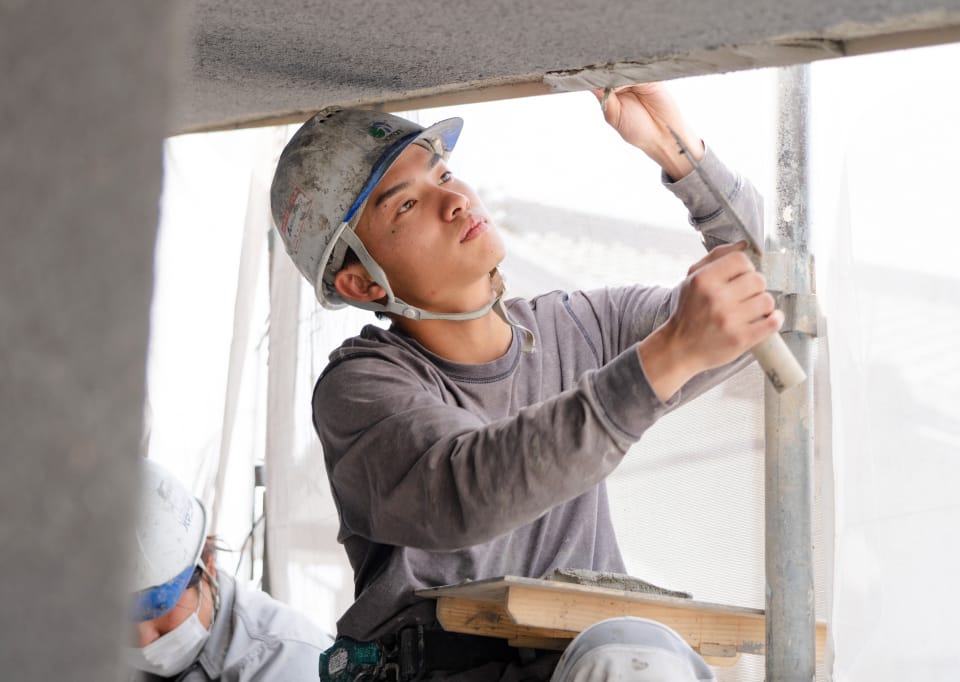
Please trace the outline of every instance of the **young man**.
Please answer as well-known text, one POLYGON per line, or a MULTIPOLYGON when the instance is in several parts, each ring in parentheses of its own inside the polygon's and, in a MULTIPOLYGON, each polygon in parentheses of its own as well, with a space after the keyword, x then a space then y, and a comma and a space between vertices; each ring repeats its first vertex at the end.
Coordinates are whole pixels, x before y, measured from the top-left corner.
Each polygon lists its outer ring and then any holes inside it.
POLYGON ((671 98, 658 83, 619 88, 603 98, 606 121, 663 167, 665 185, 683 201, 710 251, 675 289, 631 287, 590 292, 552 293, 530 300, 505 300, 497 267, 505 253, 495 225, 470 186, 450 172, 445 161, 461 130, 459 118, 424 128, 385 113, 329 108, 317 114, 299 130, 281 155, 271 193, 275 221, 287 250, 326 307, 351 305, 388 314, 393 323, 388 331, 371 325, 334 352, 314 391, 314 416, 341 522, 340 536, 355 571, 356 601, 337 624, 341 638, 377 643, 380 659, 364 671, 384 680, 402 642, 414 632, 423 657, 399 663, 442 679, 549 679, 604 679, 642 653, 646 678, 631 671, 624 679, 713 679, 707 667, 674 633, 648 621, 621 620, 583 632, 558 667, 556 655, 533 656, 435 633, 434 603, 415 598, 415 589, 506 575, 540 577, 559 567, 625 572, 609 515, 604 479, 655 420, 745 365, 744 352, 777 330, 783 319, 739 243, 728 244, 733 228, 668 131, 676 130, 759 236, 762 204, 755 190, 724 167, 688 128, 671 98), (458 666, 432 653, 443 650, 464 652, 458 666))
POLYGON ((140 513, 136 524, 137 550, 134 557, 133 644, 127 651, 128 664, 136 670, 131 679, 148 681, 173 680, 188 682, 251 682, 255 680, 316 680, 319 655, 333 640, 302 614, 260 592, 240 588, 229 574, 216 570, 214 538, 206 536, 206 515, 203 506, 167 471, 150 460, 145 462, 142 482, 140 513))

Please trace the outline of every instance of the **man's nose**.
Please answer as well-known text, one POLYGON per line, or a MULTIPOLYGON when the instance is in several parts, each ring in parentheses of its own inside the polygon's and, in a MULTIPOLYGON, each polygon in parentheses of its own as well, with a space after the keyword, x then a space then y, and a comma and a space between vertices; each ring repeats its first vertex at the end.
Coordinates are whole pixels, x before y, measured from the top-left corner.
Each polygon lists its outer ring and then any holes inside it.
POLYGON ((142 648, 156 640, 160 637, 160 633, 155 625, 150 621, 137 623, 137 646, 142 648))
POLYGON ((442 209, 445 219, 450 220, 458 217, 459 213, 466 210, 470 207, 470 201, 467 195, 453 190, 443 189, 444 194, 443 197, 442 209))

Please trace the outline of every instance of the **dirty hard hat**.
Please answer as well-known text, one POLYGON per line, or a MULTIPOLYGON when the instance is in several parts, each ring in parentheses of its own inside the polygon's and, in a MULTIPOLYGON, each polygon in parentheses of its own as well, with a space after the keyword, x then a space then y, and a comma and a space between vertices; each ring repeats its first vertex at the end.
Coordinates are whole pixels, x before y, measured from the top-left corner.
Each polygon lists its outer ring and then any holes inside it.
POLYGON ((314 115, 298 130, 281 154, 271 188, 271 205, 274 222, 287 251, 302 274, 314 286, 318 300, 327 308, 338 308, 348 303, 368 309, 395 313, 419 319, 430 315, 394 298, 382 269, 375 263, 353 231, 369 195, 403 150, 414 142, 445 158, 455 145, 463 123, 459 118, 446 119, 427 128, 402 118, 377 111, 329 107, 314 115), (342 266, 348 247, 352 249, 370 273, 388 292, 386 304, 361 304, 343 299, 333 286, 334 275, 342 266))
POLYGON ((133 565, 133 621, 151 620, 165 614, 177 603, 187 586, 195 568, 199 565, 206 534, 206 515, 203 506, 171 473, 150 460, 144 460, 141 474, 140 505, 135 527, 136 539, 133 565))

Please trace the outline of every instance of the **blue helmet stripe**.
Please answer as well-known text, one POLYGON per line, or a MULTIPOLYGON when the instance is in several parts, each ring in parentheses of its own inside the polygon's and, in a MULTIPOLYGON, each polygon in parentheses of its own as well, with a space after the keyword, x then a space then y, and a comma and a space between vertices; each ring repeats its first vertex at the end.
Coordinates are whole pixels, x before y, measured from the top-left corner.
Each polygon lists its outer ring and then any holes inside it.
POLYGON ((355 201, 347 212, 343 222, 350 222, 357 210, 366 200, 386 171, 404 149, 421 134, 418 132, 402 137, 384 152, 377 162, 355 201))
POLYGON ((140 622, 155 619, 166 613, 178 602, 186 587, 197 565, 191 565, 167 583, 140 591, 133 596, 132 617, 133 621, 140 622))
POLYGON ((381 156, 376 163, 357 197, 344 216, 342 222, 349 223, 359 209, 367 199, 392 164, 407 147, 416 140, 423 138, 425 134, 436 133, 441 137, 444 149, 447 153, 454 148, 461 132, 462 121, 458 118, 446 119, 420 131, 403 136, 390 146, 381 156))

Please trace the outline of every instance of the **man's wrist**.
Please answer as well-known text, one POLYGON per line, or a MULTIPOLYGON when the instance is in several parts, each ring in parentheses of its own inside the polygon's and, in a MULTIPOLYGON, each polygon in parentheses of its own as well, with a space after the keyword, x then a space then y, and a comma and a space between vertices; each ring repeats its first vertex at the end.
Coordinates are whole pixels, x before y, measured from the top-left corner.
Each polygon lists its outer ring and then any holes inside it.
POLYGON ((696 372, 690 367, 685 353, 679 347, 669 320, 640 342, 637 349, 641 365, 653 391, 662 402, 667 402, 696 372))
MULTIPOLYGON (((668 138, 662 139, 655 152, 649 154, 661 167, 670 179, 674 182, 681 180, 693 171, 693 166, 686 154, 681 150, 672 135, 668 138)), ((680 133, 681 138, 698 162, 705 156, 705 146, 701 139, 690 134, 680 133)))

